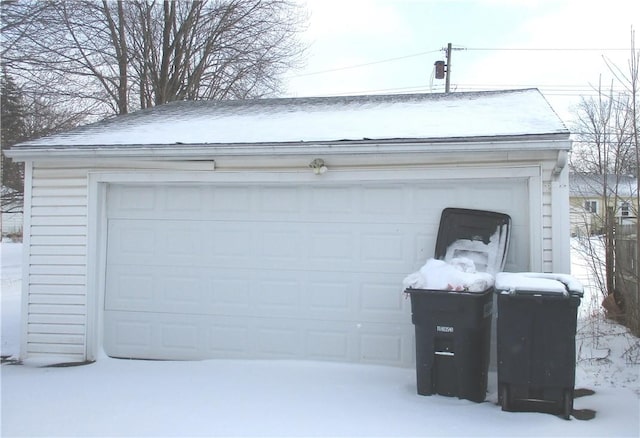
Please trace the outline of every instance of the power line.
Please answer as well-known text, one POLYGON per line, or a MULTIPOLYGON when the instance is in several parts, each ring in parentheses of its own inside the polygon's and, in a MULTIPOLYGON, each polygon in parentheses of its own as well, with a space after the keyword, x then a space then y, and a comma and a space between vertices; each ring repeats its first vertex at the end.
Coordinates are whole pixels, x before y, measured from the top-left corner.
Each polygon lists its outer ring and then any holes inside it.
MULTIPOLYGON (((601 94, 597 89, 586 86, 574 86, 550 85, 538 84, 534 85, 516 84, 511 84, 507 85, 503 84, 470 84, 460 83, 456 85, 458 89, 462 88, 472 90, 480 90, 489 88, 502 89, 525 88, 536 88, 550 92, 570 93, 589 94, 601 94)), ((626 91, 625 87, 619 86, 612 89, 608 88, 602 91, 602 95, 612 91, 615 93, 626 91)))
MULTIPOLYGON (((289 76, 284 79, 290 79, 330 73, 369 66, 378 64, 387 63, 444 51, 446 55, 449 50, 480 51, 572 51, 576 52, 597 51, 630 51, 630 48, 526 48, 491 47, 468 48, 458 45, 455 48, 448 44, 447 48, 432 50, 369 62, 289 76)), ((458 91, 475 91, 509 89, 534 88, 540 89, 543 94, 555 96, 577 97, 584 96, 597 96, 600 92, 587 84, 577 85, 551 84, 547 85, 536 84, 532 85, 520 84, 511 84, 507 85, 501 84, 455 84, 454 89, 458 91)), ((339 93, 331 95, 346 95, 376 93, 434 92, 441 90, 441 86, 431 84, 427 86, 422 85, 366 90, 339 93)), ((624 88, 615 88, 611 91, 617 92, 624 91, 624 88)))
MULTIPOLYGON (((468 92, 498 90, 513 89, 538 88, 544 95, 564 97, 578 97, 583 96, 587 97, 598 96, 599 94, 597 90, 588 88, 575 89, 573 85, 550 87, 538 85, 527 85, 513 84, 509 85, 493 84, 489 85, 475 84, 453 84, 452 87, 456 92, 468 92), (562 89, 566 87, 569 89, 562 89)), ((387 93, 391 94, 429 92, 445 92, 445 86, 440 84, 431 86, 422 84, 412 86, 385 88, 363 90, 324 94, 321 96, 341 96, 376 93, 387 93)), ((624 91, 621 88, 613 91, 624 91)))
MULTIPOLYGON (((420 92, 431 91, 429 86, 422 85, 416 86, 400 87, 392 88, 370 89, 366 90, 346 92, 325 94, 321 96, 345 96, 362 94, 381 93, 397 94, 410 93, 416 93, 420 92)), ((442 88, 444 91, 444 86, 439 86, 436 88, 442 88)))
POLYGON ((498 47, 494 48, 462 48, 463 50, 472 51, 595 51, 599 52, 608 51, 630 51, 632 48, 501 48, 498 47))
MULTIPOLYGON (((499 84, 490 84, 496 86, 509 87, 514 86, 527 88, 536 87, 543 87, 566 88, 580 88, 582 89, 587 88, 591 89, 591 86, 588 84, 542 84, 538 83, 534 84, 520 83, 512 84, 514 83, 508 84, 501 83, 499 84)), ((486 86, 489 84, 477 83, 464 83, 464 85, 469 86, 486 86)))
POLYGON ((441 50, 439 49, 435 50, 406 55, 402 56, 364 63, 324 70, 296 75, 288 76, 287 79, 294 78, 303 77, 322 74, 345 70, 358 68, 384 63, 392 62, 409 58, 421 56, 438 52, 441 50))
MULTIPOLYGON (((369 66, 379 64, 398 61, 410 58, 422 56, 446 50, 442 48, 433 50, 421 52, 395 57, 383 59, 366 63, 356 64, 346 66, 289 76, 286 79, 296 78, 323 74, 369 66)), ((597 52, 612 51, 630 51, 632 48, 508 48, 492 47, 469 48, 461 46, 456 46, 453 50, 476 51, 573 51, 577 52, 582 51, 593 51, 597 52)))

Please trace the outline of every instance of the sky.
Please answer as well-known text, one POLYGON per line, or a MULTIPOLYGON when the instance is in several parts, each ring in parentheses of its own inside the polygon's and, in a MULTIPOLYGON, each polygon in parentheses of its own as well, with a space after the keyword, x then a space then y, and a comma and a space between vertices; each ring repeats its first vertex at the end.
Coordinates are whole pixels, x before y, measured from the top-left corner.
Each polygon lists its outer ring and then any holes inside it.
POLYGON ((571 122, 581 95, 595 96, 599 81, 609 90, 613 76, 605 60, 627 72, 631 43, 631 29, 640 29, 640 2, 633 0, 588 1, 580 0, 298 0, 304 4, 309 18, 308 27, 302 39, 308 46, 305 66, 285 77, 285 94, 292 97, 367 94, 445 92, 445 81, 433 77, 435 61, 446 60, 444 49, 452 43, 450 70, 451 91, 474 91, 494 89, 539 88, 566 124, 571 122))

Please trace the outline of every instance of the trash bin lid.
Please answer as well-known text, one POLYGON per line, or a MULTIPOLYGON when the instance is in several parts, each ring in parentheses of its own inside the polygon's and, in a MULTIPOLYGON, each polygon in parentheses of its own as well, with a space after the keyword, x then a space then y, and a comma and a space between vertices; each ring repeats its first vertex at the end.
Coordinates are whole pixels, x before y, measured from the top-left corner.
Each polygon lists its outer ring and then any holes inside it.
POLYGON ((521 294, 533 294, 537 293, 542 295, 557 294, 567 296, 568 295, 583 297, 583 286, 579 281, 570 275, 565 274, 529 272, 513 273, 502 272, 496 275, 495 289, 497 293, 521 294))
POLYGON ((511 219, 509 215, 491 211, 454 208, 446 208, 442 212, 436 243, 435 258, 447 261, 457 257, 466 257, 474 261, 477 270, 494 274, 504 269, 509 242, 511 219))

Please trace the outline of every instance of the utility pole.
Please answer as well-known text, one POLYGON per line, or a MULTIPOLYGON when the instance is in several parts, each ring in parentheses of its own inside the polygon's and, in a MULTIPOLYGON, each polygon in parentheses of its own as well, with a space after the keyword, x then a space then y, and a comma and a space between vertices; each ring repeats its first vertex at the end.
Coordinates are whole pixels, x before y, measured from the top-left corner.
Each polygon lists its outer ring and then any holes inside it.
POLYGON ((444 50, 446 55, 446 61, 439 60, 434 63, 435 69, 435 79, 445 79, 445 92, 450 93, 451 74, 452 54, 452 50, 467 50, 463 48, 452 48, 452 43, 448 43, 446 48, 441 49, 444 50))
POLYGON ((446 60, 446 76, 445 89, 445 93, 449 93, 450 92, 450 88, 451 66, 451 60, 452 44, 448 42, 447 46, 446 53, 447 62, 446 60))

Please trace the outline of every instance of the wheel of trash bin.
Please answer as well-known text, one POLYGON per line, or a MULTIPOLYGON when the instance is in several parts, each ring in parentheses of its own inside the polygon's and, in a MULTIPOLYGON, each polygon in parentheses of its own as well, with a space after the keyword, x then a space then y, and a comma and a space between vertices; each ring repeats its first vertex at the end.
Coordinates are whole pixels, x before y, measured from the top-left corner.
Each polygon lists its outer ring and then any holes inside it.
POLYGON ((503 412, 504 411, 509 411, 511 408, 511 404, 509 399, 510 395, 510 393, 509 388, 507 384, 502 384, 499 391, 499 397, 503 412))
POLYGON ((572 412, 573 404, 573 392, 571 389, 567 389, 564 391, 563 398, 563 418, 567 420, 569 420, 572 412))

